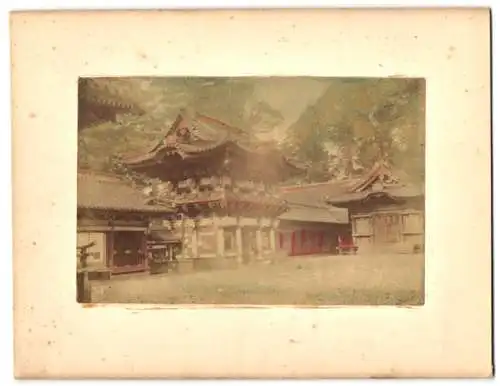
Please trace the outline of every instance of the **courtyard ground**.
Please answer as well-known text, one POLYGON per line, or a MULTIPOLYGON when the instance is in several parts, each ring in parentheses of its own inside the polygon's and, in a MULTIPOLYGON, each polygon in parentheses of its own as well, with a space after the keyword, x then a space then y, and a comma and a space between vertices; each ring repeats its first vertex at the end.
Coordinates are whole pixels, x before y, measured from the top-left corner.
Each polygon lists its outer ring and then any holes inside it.
POLYGON ((393 254, 395 255, 371 255, 304 257, 289 258, 276 264, 261 264, 241 267, 237 269, 217 270, 184 274, 171 273, 158 275, 144 275, 112 278, 112 280, 92 283, 93 303, 198 304, 287 305, 419 305, 424 303, 424 255, 393 254))

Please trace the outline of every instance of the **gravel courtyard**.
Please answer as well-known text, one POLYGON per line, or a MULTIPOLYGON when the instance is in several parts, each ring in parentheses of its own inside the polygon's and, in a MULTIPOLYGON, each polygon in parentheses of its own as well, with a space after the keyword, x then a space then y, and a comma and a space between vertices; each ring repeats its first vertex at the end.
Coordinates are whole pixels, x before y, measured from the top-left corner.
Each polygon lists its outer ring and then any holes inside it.
POLYGON ((272 265, 261 264, 241 267, 237 269, 218 270, 180 274, 142 275, 118 276, 109 281, 92 282, 93 303, 138 303, 161 304, 231 304, 254 305, 419 305, 424 303, 424 255, 395 254, 393 255, 378 255, 332 256, 289 258, 272 265))

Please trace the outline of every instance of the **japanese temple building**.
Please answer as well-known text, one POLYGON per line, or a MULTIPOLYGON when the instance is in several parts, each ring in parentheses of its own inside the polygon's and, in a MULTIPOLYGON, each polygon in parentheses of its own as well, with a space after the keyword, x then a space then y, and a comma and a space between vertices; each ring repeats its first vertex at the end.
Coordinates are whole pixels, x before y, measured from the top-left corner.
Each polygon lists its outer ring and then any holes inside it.
POLYGON ((191 260, 195 264, 210 266, 229 263, 245 263, 262 259, 275 254, 279 217, 288 210, 287 202, 282 198, 278 186, 279 182, 291 176, 303 173, 305 169, 280 153, 273 143, 260 141, 247 131, 233 127, 218 120, 198 113, 182 110, 157 145, 136 156, 124 158, 123 162, 130 170, 160 181, 155 188, 162 191, 164 196, 176 203, 178 218, 171 227, 184 241, 182 260, 191 260))
POLYGON ((125 114, 142 115, 144 112, 137 104, 130 101, 117 94, 112 92, 106 87, 100 86, 88 78, 79 78, 78 103, 78 129, 79 131, 97 124, 104 122, 115 122, 120 114, 125 114))
POLYGON ((282 187, 282 197, 288 202, 289 210, 280 216, 280 223, 277 242, 279 250, 283 251, 290 256, 305 256, 321 254, 336 254, 339 240, 348 238, 351 232, 349 218, 347 209, 334 207, 325 202, 326 194, 330 192, 331 183, 314 183, 295 186, 282 187))
POLYGON ((113 175, 80 170, 78 174, 77 189, 77 246, 81 247, 92 243, 87 260, 87 266, 95 273, 117 274, 144 271, 148 270, 147 245, 151 223, 156 220, 162 220, 171 218, 176 215, 173 206, 150 204, 141 190, 113 175))
POLYGON ((377 163, 365 174, 355 178, 283 187, 282 196, 288 202, 290 209, 280 217, 280 224, 278 246, 290 256, 306 255, 320 253, 336 253, 341 246, 346 248, 355 247, 358 253, 386 252, 407 253, 424 251, 424 189, 410 180, 407 176, 382 163, 377 163))
POLYGON ((353 241, 358 247, 359 253, 378 251, 409 252, 422 252, 424 247, 424 187, 411 182, 407 177, 396 172, 385 163, 380 162, 375 164, 369 172, 357 179, 339 182, 331 185, 326 202, 334 206, 348 209, 351 223, 353 241))

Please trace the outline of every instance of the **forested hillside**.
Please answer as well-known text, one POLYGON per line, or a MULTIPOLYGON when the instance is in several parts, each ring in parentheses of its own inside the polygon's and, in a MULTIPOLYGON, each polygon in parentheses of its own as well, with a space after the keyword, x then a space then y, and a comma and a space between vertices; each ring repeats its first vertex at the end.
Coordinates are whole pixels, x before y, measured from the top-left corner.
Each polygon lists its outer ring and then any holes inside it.
MULTIPOLYGON (((423 182, 424 172, 425 102, 425 84, 423 80, 398 78, 370 79, 318 78, 326 84, 324 93, 299 114, 299 118, 286 130, 284 138, 279 145, 287 152, 299 159, 311 163, 308 181, 319 181, 353 176, 367 169, 377 160, 385 160, 417 181, 423 182)), ((79 131, 79 165, 103 170, 109 167, 109 161, 112 156, 141 150, 155 143, 175 118, 181 108, 188 107, 241 128, 258 132, 271 132, 286 120, 285 112, 272 106, 263 94, 256 98, 255 81, 251 78, 104 78, 89 80, 79 89, 87 98, 115 101, 132 107, 118 116, 118 120, 109 120, 86 126, 79 131)), ((297 88, 294 98, 300 98, 301 89, 297 88)))
POLYGON ((309 177, 316 181, 348 177, 358 174, 371 167, 376 160, 384 160, 404 172, 416 181, 423 182, 424 173, 425 115, 425 81, 417 79, 384 78, 386 79, 334 79, 324 94, 315 104, 308 107, 301 116, 288 130, 283 146, 299 158, 314 163, 309 177))

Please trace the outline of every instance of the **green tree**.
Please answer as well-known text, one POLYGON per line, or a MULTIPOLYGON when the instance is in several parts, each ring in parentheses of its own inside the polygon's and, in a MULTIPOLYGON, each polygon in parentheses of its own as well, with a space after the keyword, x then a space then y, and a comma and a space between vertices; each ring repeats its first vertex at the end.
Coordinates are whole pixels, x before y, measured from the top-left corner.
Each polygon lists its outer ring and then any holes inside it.
POLYGON ((273 126, 282 121, 283 117, 265 102, 253 99, 254 81, 250 78, 211 78, 189 77, 171 77, 167 78, 99 78, 88 80, 86 87, 87 93, 91 90, 93 98, 119 98, 139 107, 144 113, 140 115, 121 113, 115 119, 105 121, 87 128, 79 134, 79 165, 101 170, 110 168, 110 157, 126 153, 142 152, 152 148, 169 127, 182 107, 189 107, 235 126, 251 130, 257 128, 273 126))
POLYGON ((375 161, 385 161, 421 180, 423 179, 425 122, 425 82, 421 79, 406 79, 382 78, 380 79, 363 79, 335 80, 313 107, 304 112, 298 120, 288 129, 288 138, 295 138, 295 146, 298 150, 302 146, 301 155, 317 166, 325 164, 324 157, 317 156, 314 147, 327 147, 329 153, 330 177, 346 176, 351 177, 371 167, 375 161), (313 146, 310 141, 319 142, 313 146))
POLYGON ((298 130, 288 131, 285 139, 281 145, 282 150, 287 154, 300 161, 310 165, 306 178, 308 182, 326 181, 331 177, 329 171, 329 163, 330 157, 325 145, 327 130, 320 116, 314 107, 309 107, 305 112, 310 119, 310 125, 308 130, 298 130))

